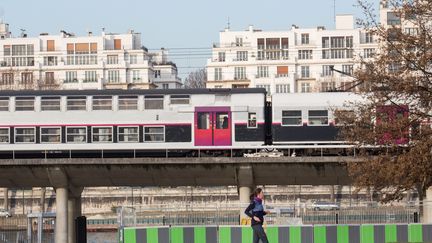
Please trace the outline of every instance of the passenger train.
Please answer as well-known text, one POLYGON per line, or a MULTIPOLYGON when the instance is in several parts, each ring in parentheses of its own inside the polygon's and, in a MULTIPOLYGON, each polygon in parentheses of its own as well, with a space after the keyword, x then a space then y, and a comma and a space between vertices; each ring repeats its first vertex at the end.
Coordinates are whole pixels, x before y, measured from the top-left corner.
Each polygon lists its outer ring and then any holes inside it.
POLYGON ((338 139, 338 128, 333 115, 333 110, 342 107, 345 101, 359 100, 360 97, 351 93, 316 93, 272 94, 269 100, 265 89, 253 88, 249 89, 195 89, 151 90, 68 90, 46 91, 0 91, 0 158, 79 157, 169 156, 177 154, 196 156, 197 152, 205 154, 210 151, 240 156, 244 153, 265 148, 270 149, 277 148, 288 151, 302 148, 331 147, 346 146, 345 142, 338 139))

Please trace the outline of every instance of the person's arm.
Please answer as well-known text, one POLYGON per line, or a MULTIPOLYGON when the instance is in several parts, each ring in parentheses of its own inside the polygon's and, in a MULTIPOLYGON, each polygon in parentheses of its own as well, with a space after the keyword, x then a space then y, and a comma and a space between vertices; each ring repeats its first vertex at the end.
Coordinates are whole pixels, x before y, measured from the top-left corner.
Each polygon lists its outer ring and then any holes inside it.
POLYGON ((251 203, 246 209, 244 213, 251 218, 253 218, 254 215, 251 213, 253 208, 254 208, 254 203, 251 203))

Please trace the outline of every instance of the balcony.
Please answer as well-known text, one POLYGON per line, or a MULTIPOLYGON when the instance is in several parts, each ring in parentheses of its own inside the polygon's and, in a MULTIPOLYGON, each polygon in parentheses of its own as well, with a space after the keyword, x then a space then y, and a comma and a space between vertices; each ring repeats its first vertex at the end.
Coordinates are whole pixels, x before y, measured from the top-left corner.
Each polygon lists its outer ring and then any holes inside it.
POLYGON ((287 78, 291 76, 287 73, 288 74, 275 74, 275 78, 287 78))

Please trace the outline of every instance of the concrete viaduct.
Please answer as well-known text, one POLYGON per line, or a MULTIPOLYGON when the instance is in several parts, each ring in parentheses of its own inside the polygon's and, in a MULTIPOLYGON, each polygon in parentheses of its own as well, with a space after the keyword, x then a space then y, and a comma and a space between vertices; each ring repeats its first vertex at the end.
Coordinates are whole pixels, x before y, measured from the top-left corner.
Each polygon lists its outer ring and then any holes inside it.
POLYGON ((340 157, 290 157, 268 158, 221 158, 217 157, 185 158, 114 158, 104 159, 100 158, 70 159, 28 159, 0 160, 0 187, 54 187, 56 191, 56 215, 55 242, 62 242, 75 243, 74 219, 81 215, 81 193, 84 187, 111 186, 217 186, 237 185, 241 203, 248 203, 252 188, 256 185, 343 185, 351 183, 346 169, 347 163, 360 162, 356 157, 340 157))

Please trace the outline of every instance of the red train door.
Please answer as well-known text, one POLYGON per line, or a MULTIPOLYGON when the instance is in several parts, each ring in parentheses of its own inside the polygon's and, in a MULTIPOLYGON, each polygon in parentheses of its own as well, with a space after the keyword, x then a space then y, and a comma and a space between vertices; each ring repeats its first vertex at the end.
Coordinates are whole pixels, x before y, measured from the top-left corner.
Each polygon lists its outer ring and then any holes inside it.
POLYGON ((194 127, 195 137, 195 146, 222 146, 231 145, 231 116, 230 107, 195 107, 195 123, 194 127))

